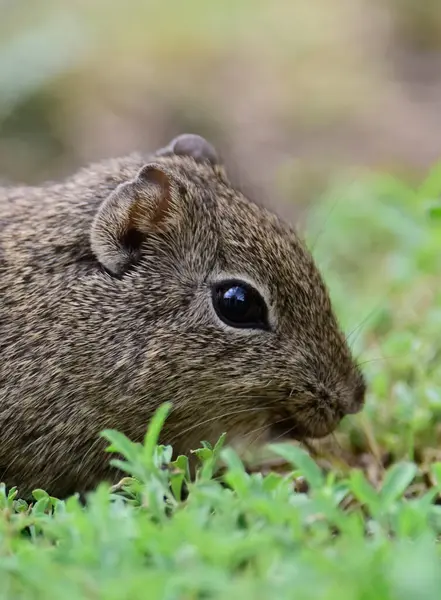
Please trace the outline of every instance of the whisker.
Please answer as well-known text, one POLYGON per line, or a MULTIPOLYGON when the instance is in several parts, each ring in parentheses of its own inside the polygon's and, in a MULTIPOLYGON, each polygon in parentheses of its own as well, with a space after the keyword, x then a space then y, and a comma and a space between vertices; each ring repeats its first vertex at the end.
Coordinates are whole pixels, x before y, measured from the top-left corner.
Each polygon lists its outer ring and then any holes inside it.
POLYGON ((268 410, 272 407, 268 406, 261 406, 261 407, 241 409, 225 413, 224 412, 221 416, 217 415, 203 421, 198 422, 190 427, 179 432, 179 434, 173 437, 169 442, 171 445, 177 439, 183 435, 195 429, 224 417, 231 416, 235 416, 239 414, 253 412, 259 412, 264 410, 268 410))
POLYGON ((357 366, 362 366, 369 363, 374 362, 381 361, 388 362, 392 360, 399 360, 403 358, 404 354, 404 353, 401 355, 391 355, 379 357, 376 357, 359 362, 357 362, 357 366))
MULTIPOLYGON (((285 437, 289 435, 289 433, 295 429, 296 427, 296 425, 294 425, 286 431, 281 434, 274 439, 273 442, 274 443, 278 442, 276 441, 278 440, 285 437)), ((288 420, 287 418, 286 420, 288 420)))
MULTIPOLYGON (((253 430, 247 434, 247 437, 257 432, 261 432, 267 429, 273 425, 277 424, 282 423, 291 419, 291 417, 285 417, 285 418, 272 422, 270 426, 267 424, 253 430)), ((247 449, 255 443, 260 436, 262 434, 260 433, 257 437, 251 440, 246 447, 246 449, 247 449)))
POLYGON ((335 209, 338 205, 342 198, 338 197, 337 197, 335 201, 330 208, 325 216, 322 224, 315 237, 314 241, 310 245, 310 249, 311 253, 313 252, 321 235, 323 234, 331 216, 335 209))
POLYGON ((361 367, 365 365, 370 363, 382 361, 385 362, 388 360, 386 357, 377 357, 375 358, 369 359, 362 361, 360 361, 356 363, 358 367, 361 367))
POLYGON ((381 301, 378 305, 371 310, 362 320, 362 321, 349 332, 346 337, 346 342, 349 343, 352 335, 358 331, 358 335, 350 344, 351 348, 352 348, 361 332, 363 327, 364 327, 372 316, 381 308, 383 301, 381 301))

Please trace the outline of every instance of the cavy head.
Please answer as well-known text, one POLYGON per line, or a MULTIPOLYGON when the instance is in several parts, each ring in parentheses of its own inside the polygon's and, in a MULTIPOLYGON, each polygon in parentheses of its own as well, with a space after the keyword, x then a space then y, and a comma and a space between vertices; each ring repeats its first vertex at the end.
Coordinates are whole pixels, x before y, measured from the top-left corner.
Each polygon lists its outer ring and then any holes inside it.
POLYGON ((146 402, 173 401, 173 410, 164 429, 164 441, 185 452, 199 445, 202 438, 213 442, 225 430, 230 439, 242 438, 264 442, 284 435, 297 439, 322 437, 332 432, 345 415, 360 411, 364 400, 365 382, 334 315, 328 291, 311 255, 292 228, 269 211, 253 203, 231 186, 214 148, 200 136, 184 135, 175 139, 138 172, 134 179, 119 186, 100 207, 92 227, 91 247, 103 268, 99 283, 118 308, 114 315, 122 334, 117 343, 137 351, 128 367, 133 373, 131 420, 145 428, 146 402))

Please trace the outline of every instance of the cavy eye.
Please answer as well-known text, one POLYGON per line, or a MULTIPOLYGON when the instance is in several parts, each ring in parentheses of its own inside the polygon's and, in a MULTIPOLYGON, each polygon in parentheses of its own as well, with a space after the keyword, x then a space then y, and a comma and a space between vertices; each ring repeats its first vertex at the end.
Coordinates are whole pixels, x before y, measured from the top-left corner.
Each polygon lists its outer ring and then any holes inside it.
POLYGON ((236 280, 230 280, 217 283, 213 286, 212 295, 213 305, 219 318, 226 324, 232 327, 239 328, 262 329, 266 330, 269 329, 268 318, 268 310, 265 301, 257 290, 250 285, 244 282, 236 280))

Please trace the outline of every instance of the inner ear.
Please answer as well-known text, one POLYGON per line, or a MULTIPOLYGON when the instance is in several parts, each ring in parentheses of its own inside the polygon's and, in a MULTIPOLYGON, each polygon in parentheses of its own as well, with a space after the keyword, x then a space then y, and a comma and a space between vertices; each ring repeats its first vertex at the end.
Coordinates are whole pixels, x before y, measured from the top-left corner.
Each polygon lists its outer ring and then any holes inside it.
POLYGON ((133 180, 117 187, 115 191, 110 194, 100 207, 93 222, 91 232, 91 244, 92 250, 104 269, 116 276, 121 276, 135 264, 140 259, 142 246, 149 235, 165 226, 167 222, 176 217, 179 206, 178 196, 181 188, 169 173, 161 167, 155 164, 148 164, 141 169, 133 180))
MULTIPOLYGON (((139 170, 135 183, 141 190, 144 186, 157 188, 158 200, 154 211, 151 216, 151 226, 159 225, 167 213, 170 207, 171 195, 171 183, 170 176, 162 170, 153 165, 146 165, 139 170)), ((132 217, 134 222, 144 219, 144 214, 136 214, 136 211, 142 210, 142 204, 136 203, 133 207, 132 217)))
POLYGON ((139 252, 142 245, 145 239, 145 236, 142 232, 135 229, 129 229, 121 238, 121 245, 125 248, 126 252, 134 256, 139 252))

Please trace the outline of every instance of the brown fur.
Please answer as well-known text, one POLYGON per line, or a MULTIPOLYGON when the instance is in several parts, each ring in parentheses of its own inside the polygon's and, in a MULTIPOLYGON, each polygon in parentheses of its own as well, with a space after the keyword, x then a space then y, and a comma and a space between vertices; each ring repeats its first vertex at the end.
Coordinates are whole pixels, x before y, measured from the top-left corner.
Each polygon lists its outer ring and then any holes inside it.
POLYGON ((243 436, 264 441, 279 432, 289 432, 295 437, 320 437, 332 431, 344 415, 361 409, 365 385, 332 313, 328 293, 311 257, 290 227, 234 190, 221 167, 206 153, 208 160, 183 146, 182 153, 173 153, 172 146, 150 157, 135 155, 91 165, 61 183, 49 183, 41 187, 0 187, 0 479, 24 492, 40 486, 60 496, 92 488, 102 479, 112 476, 99 432, 105 428, 116 428, 140 442, 153 411, 164 401, 172 401, 174 406, 163 433, 163 442, 172 443, 177 452, 187 452, 205 438, 213 442, 225 430, 232 439, 243 436), (272 331, 242 330, 227 327, 216 316, 211 305, 210 282, 225 275, 243 278, 253 284, 268 300, 272 331))

